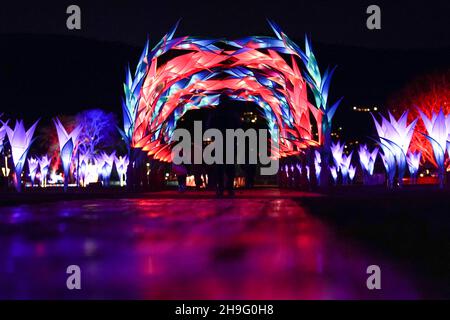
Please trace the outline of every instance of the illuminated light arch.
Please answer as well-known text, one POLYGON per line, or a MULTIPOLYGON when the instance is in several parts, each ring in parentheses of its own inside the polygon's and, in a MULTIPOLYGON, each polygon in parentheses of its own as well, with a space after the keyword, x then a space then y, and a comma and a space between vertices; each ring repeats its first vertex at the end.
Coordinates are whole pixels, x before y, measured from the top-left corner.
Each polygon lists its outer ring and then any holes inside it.
MULTIPOLYGON (((317 65, 308 62, 315 59, 307 46, 307 56, 280 31, 278 27, 270 23, 278 38, 264 37, 250 37, 238 40, 212 39, 203 39, 187 36, 173 39, 177 25, 150 51, 147 42, 133 78, 129 69, 125 85, 124 114, 124 129, 121 133, 131 148, 142 149, 155 159, 170 162, 171 137, 178 120, 189 110, 218 105, 220 101, 220 95, 226 95, 233 99, 253 102, 259 105, 263 111, 272 139, 278 138, 279 149, 273 151, 276 158, 297 154, 307 147, 322 144, 322 121, 328 111, 320 105, 325 104, 329 83, 325 84, 325 101, 321 92, 313 91, 316 85, 322 90, 323 85, 317 65), (306 60, 310 75, 306 74, 307 83, 301 73, 296 58, 306 60), (312 88, 318 107, 311 104, 307 99, 307 84, 312 88), (310 116, 314 117, 318 130, 318 138, 314 140, 310 116), (170 51, 178 54, 164 63, 162 56, 170 51), (290 55, 290 64, 279 54, 290 55)), ((324 76, 324 82, 329 82, 327 70, 324 76)))

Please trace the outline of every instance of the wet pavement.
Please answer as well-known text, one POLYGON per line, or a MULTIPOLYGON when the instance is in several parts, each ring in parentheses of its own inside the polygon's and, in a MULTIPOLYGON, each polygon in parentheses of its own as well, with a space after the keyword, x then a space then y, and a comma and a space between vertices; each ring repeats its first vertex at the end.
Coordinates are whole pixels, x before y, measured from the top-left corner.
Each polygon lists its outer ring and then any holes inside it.
POLYGON ((282 190, 241 191, 235 198, 216 199, 210 193, 195 194, 189 192, 181 196, 175 192, 167 192, 137 199, 79 200, 8 207, 0 207, 0 299, 74 299, 97 298, 152 299, 415 299, 423 297, 414 278, 403 270, 394 262, 372 253, 352 241, 338 237, 335 230, 311 215, 301 204, 301 197, 318 195, 282 190), (368 290, 366 286, 366 268, 373 264, 380 265, 382 272, 382 290, 368 290), (67 290, 66 285, 66 267, 73 264, 81 266, 82 290, 67 290))

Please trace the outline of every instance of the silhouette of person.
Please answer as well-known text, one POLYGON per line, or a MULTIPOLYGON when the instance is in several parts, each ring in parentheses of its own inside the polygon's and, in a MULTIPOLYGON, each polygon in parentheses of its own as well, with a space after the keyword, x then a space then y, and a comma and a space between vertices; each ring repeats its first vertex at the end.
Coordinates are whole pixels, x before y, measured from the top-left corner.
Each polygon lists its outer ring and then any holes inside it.
POLYGON ((234 141, 234 159, 233 163, 226 163, 227 156, 226 143, 226 129, 232 129, 234 130, 240 127, 239 110, 238 102, 233 101, 226 96, 221 96, 221 100, 220 105, 213 109, 209 117, 207 125, 210 128, 218 129, 222 134, 224 139, 223 152, 223 163, 214 165, 214 169, 216 189, 217 196, 222 196, 224 192, 225 188, 230 196, 234 195, 234 184, 236 157, 236 146, 234 141))

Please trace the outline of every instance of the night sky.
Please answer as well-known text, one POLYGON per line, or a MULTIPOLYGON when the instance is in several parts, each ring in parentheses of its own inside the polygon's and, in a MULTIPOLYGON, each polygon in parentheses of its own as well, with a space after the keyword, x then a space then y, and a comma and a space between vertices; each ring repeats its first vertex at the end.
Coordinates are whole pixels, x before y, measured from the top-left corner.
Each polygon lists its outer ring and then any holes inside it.
POLYGON ((450 1, 423 1, 416 5, 414 1, 325 1, 321 0, 307 1, 298 0, 294 1, 245 1, 156 1, 150 0, 141 2, 133 1, 109 1, 53 1, 57 4, 46 1, 10 1, 2 3, 0 11, 0 29, 2 33, 34 33, 76 35, 103 40, 116 41, 140 46, 147 36, 159 38, 180 18, 184 19, 178 33, 216 37, 241 37, 249 35, 271 34, 264 19, 271 18, 278 22, 292 38, 301 38, 305 32, 311 34, 316 41, 328 43, 383 48, 443 47, 450 46, 450 32, 449 23, 450 1), (82 30, 75 32, 67 30, 65 24, 66 17, 65 10, 69 4, 78 4, 82 10, 82 30), (377 4, 381 7, 382 17, 382 29, 377 31, 369 31, 365 25, 367 15, 365 11, 369 4, 377 4))
POLYGON ((274 36, 265 19, 274 19, 289 36, 302 47, 305 33, 311 36, 316 55, 323 71, 328 65, 338 65, 331 91, 332 100, 345 96, 336 118, 338 122, 349 118, 355 128, 367 122, 353 119, 351 111, 354 105, 383 105, 390 96, 415 77, 449 68, 450 44, 450 1, 427 1, 417 5, 410 1, 346 1, 344 6, 343 1, 263 1, 255 2, 243 1, 211 1, 203 3, 195 1, 146 1, 142 4, 135 1, 121 1, 119 5, 108 1, 69 1, 41 2, 17 1, 0 4, 0 85, 2 96, 0 111, 10 118, 24 118, 30 121, 39 117, 49 118, 59 114, 74 114, 87 108, 104 108, 115 112, 121 117, 122 84, 127 64, 135 65, 148 36, 152 46, 181 18, 176 36, 189 35, 236 38, 252 35, 274 36), (66 9, 71 3, 81 6, 82 31, 69 31, 66 27, 66 9), (382 29, 371 31, 366 28, 366 9, 369 4, 378 4, 381 8, 382 29))

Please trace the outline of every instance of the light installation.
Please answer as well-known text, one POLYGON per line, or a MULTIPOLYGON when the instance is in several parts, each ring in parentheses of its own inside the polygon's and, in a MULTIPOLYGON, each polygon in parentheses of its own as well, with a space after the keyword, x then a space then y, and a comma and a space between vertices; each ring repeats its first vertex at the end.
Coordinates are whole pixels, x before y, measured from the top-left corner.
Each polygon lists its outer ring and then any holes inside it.
POLYGON ((387 187, 391 190, 394 186, 394 180, 396 172, 396 164, 395 155, 390 151, 391 150, 383 145, 382 146, 383 153, 381 154, 380 152, 380 158, 381 156, 386 171, 387 177, 387 187))
POLYGON ((333 70, 327 70, 322 76, 309 41, 306 37, 304 52, 282 32, 275 23, 269 22, 277 37, 249 37, 237 40, 215 39, 205 39, 188 36, 173 38, 177 25, 150 51, 147 41, 133 77, 129 68, 124 86, 125 96, 123 102, 124 127, 120 132, 130 149, 141 149, 154 159, 171 162, 171 152, 172 136, 178 120, 189 110, 219 105, 221 94, 236 100, 251 101, 259 105, 266 120, 272 141, 272 157, 278 158, 297 154, 309 146, 330 145, 331 121, 339 103, 328 106, 328 93, 333 70), (312 90, 316 105, 311 104, 307 98, 307 85, 312 90), (297 61, 302 61, 305 66, 303 75, 297 61), (165 58, 169 51, 175 56, 169 59, 165 58), (317 137, 313 131, 313 122, 317 127, 317 137), (289 56, 288 62, 283 58, 281 54, 289 56))
POLYGON ((60 154, 64 172, 64 191, 67 191, 69 178, 69 171, 73 155, 74 150, 76 145, 77 138, 81 130, 80 126, 75 127, 69 135, 61 122, 58 118, 54 118, 54 122, 57 132, 60 149, 60 154))
POLYGON ((381 117, 381 125, 376 119, 373 115, 372 115, 379 138, 380 144, 384 152, 384 156, 386 157, 388 152, 393 154, 398 168, 398 182, 401 186, 406 169, 406 155, 408 151, 416 123, 418 119, 413 120, 409 125, 407 124, 408 112, 404 112, 398 120, 389 112, 389 120, 382 116, 381 117))
POLYGON ((8 121, 5 122, 1 121, 0 132, 0 153, 4 152, 3 151, 3 143, 5 139, 6 133, 6 127, 8 123, 8 121))
MULTIPOLYGON (((450 115, 445 115, 441 107, 439 113, 432 113, 429 119, 423 112, 419 110, 426 129, 428 134, 424 134, 431 144, 433 149, 434 155, 438 170, 439 184, 442 189, 444 185, 445 173, 445 156, 450 134, 450 115)), ((449 157, 450 155, 450 148, 449 150, 449 157)))
POLYGON ((348 174, 349 176, 350 182, 354 182, 353 181, 356 175, 356 167, 352 165, 350 165, 348 170, 348 174))
POLYGON ((315 150, 314 164, 315 168, 315 172, 318 185, 320 185, 321 166, 321 155, 319 151, 315 150))
POLYGON ((97 164, 99 172, 102 178, 103 184, 105 186, 109 186, 110 182, 110 178, 112 171, 115 159, 115 151, 108 155, 107 153, 103 152, 100 155, 97 159, 98 160, 98 164, 97 164))
POLYGON ((38 159, 33 157, 30 157, 28 160, 28 164, 29 174, 32 185, 33 187, 34 185, 36 176, 39 165, 38 159))
POLYGON ((419 151, 413 152, 409 151, 407 157, 407 161, 409 170, 411 177, 411 181, 414 185, 417 181, 417 174, 419 169, 421 158, 421 152, 419 151))
POLYGON ((340 141, 335 142, 337 143, 332 143, 331 146, 331 150, 333 158, 334 163, 337 171, 339 172, 341 170, 341 166, 342 162, 344 149, 345 145, 343 143, 342 145, 340 141))
MULTIPOLYGON (((415 78, 411 81, 401 90, 390 99, 389 104, 392 108, 393 112, 401 114, 405 110, 409 111, 408 117, 411 121, 417 118, 421 118, 420 112, 424 113, 428 118, 432 119, 432 113, 438 113, 442 108, 445 115, 450 114, 450 68, 444 68, 430 73, 424 74, 415 78)), ((422 162, 429 162, 436 165, 432 144, 429 141, 422 133, 426 133, 426 128, 423 121, 418 121, 413 136, 410 147, 412 151, 420 151, 422 154, 422 162)))
POLYGON ((368 181, 369 177, 373 175, 374 167, 376 159, 378 154, 379 148, 375 146, 374 150, 370 151, 367 145, 365 144, 364 144, 359 146, 358 153, 361 166, 364 176, 364 182, 368 184, 368 181))
POLYGON ((23 167, 25 163, 29 149, 33 141, 33 136, 37 125, 39 120, 37 121, 26 131, 24 124, 22 120, 17 120, 14 129, 13 129, 6 125, 6 131, 11 148, 12 155, 14 166, 14 184, 17 191, 20 192, 21 190, 21 178, 23 167))
POLYGON ((126 181, 126 174, 129 163, 129 159, 128 156, 124 155, 126 156, 118 156, 120 157, 115 156, 114 161, 119 178, 120 186, 124 186, 126 181))
POLYGON ((89 162, 89 157, 87 153, 80 153, 79 158, 79 167, 77 173, 78 180, 80 185, 84 187, 86 186, 86 178, 89 162))
POLYGON ((40 183, 42 187, 46 187, 47 181, 47 177, 48 171, 50 167, 51 159, 46 155, 41 156, 43 157, 38 158, 39 165, 40 175, 39 174, 40 183))
POLYGON ((329 167, 332 178, 335 185, 337 184, 338 175, 338 171, 336 167, 337 166, 331 166, 329 167))
POLYGON ((342 156, 342 160, 340 166, 342 177, 342 183, 345 184, 343 185, 348 184, 349 175, 352 170, 352 173, 354 178, 354 173, 352 168, 351 166, 351 162, 353 153, 352 151, 349 155, 343 154, 342 156))

